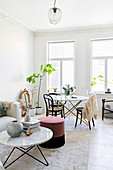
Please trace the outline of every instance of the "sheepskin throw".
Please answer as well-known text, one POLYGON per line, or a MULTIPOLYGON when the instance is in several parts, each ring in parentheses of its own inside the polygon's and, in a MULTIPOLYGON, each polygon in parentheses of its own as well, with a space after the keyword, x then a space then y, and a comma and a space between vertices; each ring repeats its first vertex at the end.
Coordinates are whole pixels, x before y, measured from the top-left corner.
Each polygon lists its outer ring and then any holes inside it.
POLYGON ((93 116, 96 120, 97 119, 98 111, 96 102, 96 98, 94 94, 93 96, 90 96, 84 107, 82 111, 83 117, 83 119, 88 119, 86 120, 91 121, 93 116))
POLYGON ((6 112, 6 111, 10 106, 13 102, 5 101, 1 101, 4 111, 6 112))

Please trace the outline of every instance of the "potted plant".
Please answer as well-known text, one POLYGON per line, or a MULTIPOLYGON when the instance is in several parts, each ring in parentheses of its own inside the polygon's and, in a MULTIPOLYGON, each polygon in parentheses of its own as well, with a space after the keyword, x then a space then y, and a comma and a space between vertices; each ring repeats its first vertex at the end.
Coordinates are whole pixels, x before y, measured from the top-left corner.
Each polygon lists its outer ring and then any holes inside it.
POLYGON ((39 104, 40 100, 39 102, 40 95, 41 83, 43 78, 46 74, 46 72, 49 76, 53 71, 56 71, 55 68, 52 67, 52 64, 46 64, 45 66, 43 65, 40 66, 40 73, 35 73, 27 78, 27 81, 30 83, 34 84, 36 81, 36 79, 39 79, 38 93, 37 100, 36 105, 37 103, 37 108, 36 106, 37 110, 36 113, 39 114, 43 113, 42 112, 42 107, 40 107, 40 102, 39 104))
POLYGON ((71 92, 75 91, 73 90, 76 89, 76 86, 72 87, 68 84, 66 84, 64 88, 63 86, 63 90, 65 91, 66 96, 70 95, 70 91, 71 92))
MULTIPOLYGON (((111 83, 106 80, 104 80, 104 76, 101 75, 97 76, 95 79, 94 77, 92 83, 91 81, 91 86, 93 86, 97 84, 97 81, 102 81, 106 83, 106 84, 110 83, 108 84, 113 84, 113 83, 111 83)), ((104 93, 111 93, 109 88, 108 87, 106 91, 108 91, 104 93)), ((113 80, 112 79, 112 81, 113 81, 113 80)))
POLYGON ((53 88, 54 92, 57 92, 57 88, 53 88))

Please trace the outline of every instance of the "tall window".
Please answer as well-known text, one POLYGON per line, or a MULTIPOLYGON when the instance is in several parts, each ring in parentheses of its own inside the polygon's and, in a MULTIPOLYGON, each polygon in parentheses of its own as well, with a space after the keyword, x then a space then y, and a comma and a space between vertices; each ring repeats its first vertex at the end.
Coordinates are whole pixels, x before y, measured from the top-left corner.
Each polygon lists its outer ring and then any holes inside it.
POLYGON ((49 77, 48 86, 50 88, 58 88, 59 91, 62 91, 62 87, 66 84, 74 85, 74 50, 75 42, 71 41, 67 42, 54 42, 48 43, 48 57, 49 63, 50 63, 55 67, 56 71, 52 73, 49 77))
POLYGON ((113 83, 112 85, 113 81, 112 82, 113 78, 113 39, 108 39, 104 40, 93 40, 92 43, 92 60, 93 58, 92 63, 92 78, 93 78, 100 75, 104 76, 104 80, 106 80, 110 83, 106 84, 106 83, 102 81, 98 81, 96 85, 94 86, 93 86, 92 90, 95 91, 105 91, 106 88, 110 88, 112 92, 113 90, 113 83))

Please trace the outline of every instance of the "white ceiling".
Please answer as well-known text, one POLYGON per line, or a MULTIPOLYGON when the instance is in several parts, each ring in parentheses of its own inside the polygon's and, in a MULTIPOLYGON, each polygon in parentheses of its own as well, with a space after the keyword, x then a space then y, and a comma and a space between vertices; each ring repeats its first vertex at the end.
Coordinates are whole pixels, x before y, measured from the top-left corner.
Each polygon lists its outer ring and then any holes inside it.
POLYGON ((93 26, 112 25, 113 23, 113 0, 57 0, 56 7, 59 7, 62 11, 62 19, 59 24, 55 25, 51 25, 49 22, 48 17, 48 10, 52 7, 53 7, 54 0, 0 0, 0 10, 5 11, 3 12, 7 14, 11 17, 12 17, 16 20, 26 25, 36 31, 42 31, 52 29, 61 29, 82 27, 93 26))

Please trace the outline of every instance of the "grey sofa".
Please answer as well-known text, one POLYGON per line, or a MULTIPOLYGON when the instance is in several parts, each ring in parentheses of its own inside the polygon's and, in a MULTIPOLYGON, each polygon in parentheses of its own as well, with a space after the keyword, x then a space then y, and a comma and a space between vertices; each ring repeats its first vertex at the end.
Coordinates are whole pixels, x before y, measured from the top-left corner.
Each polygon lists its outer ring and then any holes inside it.
POLYGON ((1 132, 7 128, 8 123, 16 119, 19 120, 21 119, 21 114, 20 103, 15 101, 16 102, 13 102, 7 110, 6 112, 6 116, 0 117, 0 132, 1 132))

